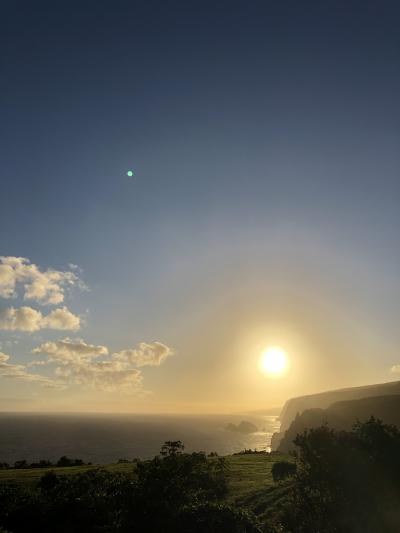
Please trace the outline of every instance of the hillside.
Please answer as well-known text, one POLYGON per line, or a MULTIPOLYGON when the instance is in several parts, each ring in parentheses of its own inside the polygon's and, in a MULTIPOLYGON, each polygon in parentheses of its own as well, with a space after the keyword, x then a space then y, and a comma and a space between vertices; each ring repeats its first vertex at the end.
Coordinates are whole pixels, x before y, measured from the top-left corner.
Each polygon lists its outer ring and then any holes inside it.
POLYGON ((327 423, 332 428, 342 430, 350 430, 356 421, 365 421, 372 416, 381 419, 386 423, 395 425, 400 427, 400 394, 394 394, 385 396, 371 397, 354 400, 341 401, 333 404, 325 409, 318 408, 308 409, 294 419, 289 427, 284 434, 278 446, 279 451, 284 452, 288 452, 294 448, 293 441, 297 434, 301 433, 306 429, 318 427, 327 423))
POLYGON ((386 396, 400 394, 400 381, 396 381, 380 384, 376 384, 335 390, 309 395, 289 399, 285 404, 280 415, 281 428, 281 432, 286 431, 296 416, 308 409, 319 408, 324 409, 335 403, 340 401, 353 400, 370 397, 386 396))
MULTIPOLYGON (((271 469, 275 462, 285 460, 294 460, 283 454, 259 454, 233 455, 225 457, 227 464, 228 485, 229 489, 226 498, 227 503, 243 506, 251 510, 258 516, 263 519, 274 515, 282 501, 286 497, 287 489, 285 485, 273 483, 271 469)), ((59 467, 27 469, 0 469, 0 490, 2 485, 11 483, 33 488, 44 474, 50 470, 60 475, 72 476, 81 473, 100 468, 115 473, 121 473, 131 476, 135 476, 135 465, 131 463, 126 464, 88 465, 65 468, 59 467)))

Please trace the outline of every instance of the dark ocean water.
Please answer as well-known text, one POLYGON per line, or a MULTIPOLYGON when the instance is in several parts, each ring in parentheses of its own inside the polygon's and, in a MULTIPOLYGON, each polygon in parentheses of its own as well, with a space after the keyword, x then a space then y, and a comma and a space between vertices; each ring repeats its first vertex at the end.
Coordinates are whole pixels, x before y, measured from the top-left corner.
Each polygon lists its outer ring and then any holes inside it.
POLYGON ((150 458, 158 453, 162 444, 167 440, 182 440, 187 451, 215 451, 222 455, 230 454, 246 448, 269 451, 271 436, 279 427, 276 416, 248 415, 175 416, 147 415, 73 415, 0 413, 0 461, 13 462, 20 459, 35 461, 42 459, 56 460, 63 455, 97 463, 115 462, 120 458, 150 458), (226 423, 238 424, 242 419, 255 424, 259 430, 254 433, 246 435, 225 430, 226 423))

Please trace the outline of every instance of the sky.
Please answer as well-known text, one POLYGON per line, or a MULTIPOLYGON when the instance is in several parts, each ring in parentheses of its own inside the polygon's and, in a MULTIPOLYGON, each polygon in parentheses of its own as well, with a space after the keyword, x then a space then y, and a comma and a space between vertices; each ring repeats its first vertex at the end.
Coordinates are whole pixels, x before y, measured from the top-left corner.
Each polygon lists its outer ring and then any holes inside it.
POLYGON ((149 412, 232 412, 281 406, 289 397, 335 388, 400 379, 400 173, 400 33, 400 6, 396 1, 158 1, 51 1, 5 0, 0 9, 0 410, 149 412), (267 346, 282 346, 291 364, 286 373, 274 378, 259 371, 259 356, 267 346))

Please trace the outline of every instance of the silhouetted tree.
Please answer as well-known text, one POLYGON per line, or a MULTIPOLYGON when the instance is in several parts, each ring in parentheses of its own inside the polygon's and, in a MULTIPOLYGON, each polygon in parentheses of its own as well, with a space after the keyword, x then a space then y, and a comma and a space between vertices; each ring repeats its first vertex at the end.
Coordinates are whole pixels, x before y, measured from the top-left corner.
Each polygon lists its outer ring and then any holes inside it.
POLYGON ((183 510, 191 506, 215 502, 221 499, 226 493, 227 488, 226 469, 226 461, 222 458, 208 459, 205 453, 201 452, 189 454, 183 453, 183 444, 179 441, 167 441, 161 449, 161 456, 155 457, 152 461, 137 462, 135 488, 134 495, 125 523, 129 525, 140 518, 143 530, 150 532, 176 533, 185 529, 180 529, 183 518, 183 510))
POLYGON ((44 474, 41 478, 38 484, 38 488, 45 494, 51 492, 49 491, 53 491, 59 480, 59 478, 54 471, 49 471, 44 474))
POLYGON ((180 440, 176 441, 166 441, 163 445, 161 449, 160 454, 163 456, 173 456, 182 454, 184 450, 184 446, 180 440))
POLYGON ((81 466, 85 464, 83 460, 79 459, 71 459, 66 456, 62 456, 57 462, 57 466, 62 467, 81 466))
MULTIPOLYGON (((149 461, 138 461, 130 473, 114 473, 101 469, 70 475, 58 475, 53 471, 46 472, 35 490, 28 490, 23 486, 0 485, 0 526, 16 533, 35 531, 42 533, 114 533, 190 533, 226 533, 255 533, 259 531, 253 517, 248 513, 225 505, 221 501, 227 490, 226 463, 223 458, 207 458, 205 453, 183 453, 183 445, 178 441, 168 441, 162 448, 164 454, 149 461)), ((64 456, 59 462, 70 465, 70 460, 64 456)))
POLYGON ((14 467, 15 469, 19 469, 28 468, 28 464, 26 460, 19 460, 14 463, 14 467))
POLYGON ((273 478, 275 482, 280 481, 292 476, 296 473, 296 464, 292 462, 286 461, 279 461, 274 463, 271 470, 273 478))
POLYGON ((297 471, 292 495, 283 520, 288 530, 294 533, 375 533, 379 532, 396 533, 400 530, 400 512, 398 503, 400 499, 400 434, 396 427, 383 424, 381 421, 372 418, 364 423, 357 423, 353 431, 349 432, 333 430, 325 426, 307 431, 297 436, 294 442, 298 448, 297 471))
POLYGON ((67 467, 71 466, 72 462, 67 456, 62 456, 57 462, 57 466, 60 467, 67 467))

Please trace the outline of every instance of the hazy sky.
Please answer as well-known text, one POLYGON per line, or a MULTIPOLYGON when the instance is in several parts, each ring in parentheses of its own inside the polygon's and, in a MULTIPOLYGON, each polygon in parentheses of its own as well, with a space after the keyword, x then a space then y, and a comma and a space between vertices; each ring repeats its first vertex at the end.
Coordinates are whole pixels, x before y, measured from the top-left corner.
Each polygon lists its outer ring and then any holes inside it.
POLYGON ((0 410, 20 409, 173 412, 246 410, 280 405, 290 396, 331 388, 398 379, 392 367, 400 363, 400 149, 400 9, 398 1, 148 1, 5 1, 0 8, 1 143, 0 178, 0 370, 0 410), (288 354, 291 370, 279 379, 270 379, 258 370, 259 353, 268 345, 280 345, 288 354))

